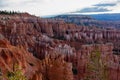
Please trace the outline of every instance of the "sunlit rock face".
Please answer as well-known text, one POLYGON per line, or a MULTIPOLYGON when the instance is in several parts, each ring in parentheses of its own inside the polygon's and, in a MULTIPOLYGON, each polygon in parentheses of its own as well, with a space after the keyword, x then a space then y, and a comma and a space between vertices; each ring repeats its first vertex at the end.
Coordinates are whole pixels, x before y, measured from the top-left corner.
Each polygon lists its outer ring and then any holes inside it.
POLYGON ((37 59, 35 57, 34 58, 32 54, 27 51, 25 51, 23 47, 19 46, 16 47, 11 45, 10 44, 7 40, 0 40, 0 66, 1 72, 3 75, 3 76, 7 75, 7 71, 12 71, 10 72, 14 71, 14 67, 16 64, 20 66, 20 68, 23 73, 28 79, 37 78, 36 80, 42 80, 42 76, 41 78, 42 73, 41 72, 37 73, 37 71, 41 70, 41 62, 37 59), (40 76, 38 77, 33 77, 35 76, 40 76))
POLYGON ((10 43, 6 40, 0 40, 0 68, 3 75, 7 75, 7 71, 14 71, 14 65, 16 64, 21 67, 20 68, 23 73, 27 78, 29 80, 49 80, 47 79, 52 80, 73 80, 72 68, 72 64, 70 63, 66 63, 68 62, 64 61, 64 56, 63 56, 60 54, 54 53, 54 51, 52 51, 51 55, 46 55, 44 60, 42 60, 42 61, 36 58, 30 53, 28 51, 24 51, 26 50, 21 46, 17 46, 17 47, 10 45, 10 43))
POLYGON ((102 60, 107 59, 108 68, 109 74, 109 79, 112 80, 118 80, 120 79, 119 74, 120 76, 119 65, 119 56, 115 55, 113 55, 113 49, 117 49, 119 48, 120 30, 112 29, 111 28, 105 29, 96 28, 96 27, 78 26, 76 24, 66 23, 63 20, 59 21, 52 19, 43 19, 27 14, 22 14, 18 15, 0 15, 0 47, 1 51, 0 52, 1 60, 0 65, 4 73, 8 70, 12 70, 12 67, 14 63, 18 63, 22 68, 23 73, 30 79, 35 80, 79 80, 84 78, 87 74, 87 64, 89 61, 90 55, 94 50, 98 49, 102 55, 101 56, 102 60))

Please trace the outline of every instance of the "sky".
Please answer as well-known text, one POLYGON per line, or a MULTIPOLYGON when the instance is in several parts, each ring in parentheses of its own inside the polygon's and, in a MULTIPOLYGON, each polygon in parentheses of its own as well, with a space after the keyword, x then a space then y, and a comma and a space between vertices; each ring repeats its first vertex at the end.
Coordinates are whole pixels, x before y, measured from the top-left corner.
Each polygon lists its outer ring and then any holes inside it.
POLYGON ((68 13, 71 14, 80 14, 78 13, 86 14, 107 13, 120 13, 120 0, 0 0, 0 10, 11 10, 23 12, 27 12, 31 14, 37 15, 38 16, 42 16, 55 15, 68 13))

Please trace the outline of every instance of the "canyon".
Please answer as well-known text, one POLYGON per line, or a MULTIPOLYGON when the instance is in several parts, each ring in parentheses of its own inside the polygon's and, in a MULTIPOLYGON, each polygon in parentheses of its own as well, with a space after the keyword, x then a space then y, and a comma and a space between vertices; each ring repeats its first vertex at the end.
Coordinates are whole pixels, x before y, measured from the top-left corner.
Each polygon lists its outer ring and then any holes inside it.
POLYGON ((108 76, 108 80, 120 80, 120 55, 119 57, 120 51, 120 45, 119 41, 120 37, 120 29, 115 28, 107 27, 102 28, 94 26, 88 26, 75 24, 66 22, 63 20, 52 18, 54 19, 46 19, 37 17, 33 15, 31 15, 27 13, 22 13, 18 14, 8 15, 0 14, 0 67, 3 75, 5 75, 7 71, 12 71, 13 69, 13 65, 17 63, 21 68, 23 73, 27 78, 29 80, 84 80, 84 79, 88 74, 87 65, 90 61, 90 56, 93 51, 97 50, 100 52, 101 56, 101 60, 105 61, 107 68, 108 76))

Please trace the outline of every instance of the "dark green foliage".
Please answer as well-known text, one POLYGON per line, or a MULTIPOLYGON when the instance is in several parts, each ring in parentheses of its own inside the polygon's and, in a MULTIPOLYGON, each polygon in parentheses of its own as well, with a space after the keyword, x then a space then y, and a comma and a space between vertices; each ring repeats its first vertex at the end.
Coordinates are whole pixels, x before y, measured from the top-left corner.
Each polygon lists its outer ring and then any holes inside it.
POLYGON ((6 75, 3 75, 1 69, 0 70, 1 75, 0 76, 0 80, 27 80, 27 78, 23 75, 21 70, 19 66, 18 65, 14 65, 14 67, 13 71, 8 71, 6 75))
POLYGON ((4 15, 2 14, 6 15, 10 15, 17 14, 20 12, 13 11, 9 11, 3 10, 5 11, 0 10, 0 14, 4 15))
POLYGON ((7 77, 11 77, 15 75, 13 72, 9 72, 8 70, 7 75, 7 77))
POLYGON ((76 74, 77 76, 78 72, 76 68, 72 68, 72 71, 75 76, 76 74))

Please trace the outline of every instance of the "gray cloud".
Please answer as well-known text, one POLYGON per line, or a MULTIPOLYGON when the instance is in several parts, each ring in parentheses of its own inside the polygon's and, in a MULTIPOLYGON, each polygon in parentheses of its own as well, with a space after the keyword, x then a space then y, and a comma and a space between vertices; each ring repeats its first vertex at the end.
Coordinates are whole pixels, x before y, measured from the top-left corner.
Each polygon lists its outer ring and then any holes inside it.
POLYGON ((115 3, 103 3, 101 4, 97 4, 93 6, 97 6, 102 7, 111 6, 115 6, 117 4, 115 3))
POLYGON ((90 8, 83 8, 83 9, 79 11, 75 11, 78 13, 82 13, 93 12, 105 12, 112 11, 105 8, 93 7, 90 8))
POLYGON ((120 0, 115 1, 117 2, 110 2, 100 3, 93 5, 91 6, 93 7, 87 7, 77 11, 73 12, 74 13, 82 13, 95 12, 104 12, 113 11, 111 10, 110 9, 110 8, 116 6, 120 1, 120 0))

